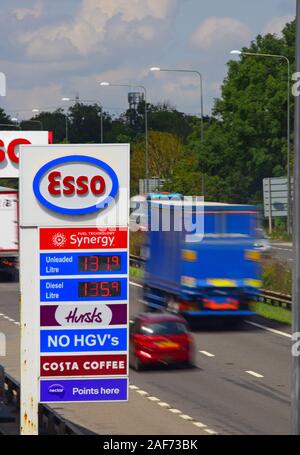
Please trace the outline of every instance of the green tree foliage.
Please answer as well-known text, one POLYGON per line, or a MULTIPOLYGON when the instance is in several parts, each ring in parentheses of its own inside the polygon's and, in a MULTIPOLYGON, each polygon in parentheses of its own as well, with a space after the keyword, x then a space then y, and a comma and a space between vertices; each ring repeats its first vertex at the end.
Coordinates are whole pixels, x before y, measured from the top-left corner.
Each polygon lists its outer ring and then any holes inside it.
MULTIPOLYGON (((258 202, 262 200, 262 179, 266 177, 287 175, 287 64, 285 60, 268 57, 249 56, 243 55, 239 61, 229 61, 228 66, 228 73, 223 83, 220 98, 215 101, 213 113, 215 119, 206 130, 204 146, 200 155, 200 166, 207 175, 207 197, 211 199, 224 200, 234 202, 258 202)), ((287 56, 291 61, 293 69, 295 33, 295 22, 286 25, 280 38, 275 35, 268 34, 264 36, 259 35, 244 52, 278 54, 287 56)), ((291 115, 291 126, 293 123, 293 115, 291 115)), ((293 101, 291 96, 291 105, 293 107, 293 101)))
MULTIPOLYGON (((169 133, 153 131, 150 131, 149 136, 149 174, 153 177, 157 177, 162 179, 166 179, 170 178, 177 168, 178 165, 183 156, 183 150, 181 141, 178 137, 169 133)), ((141 141, 132 145, 131 152, 131 190, 132 194, 137 194, 138 190, 138 183, 140 178, 145 178, 145 141, 141 141)))

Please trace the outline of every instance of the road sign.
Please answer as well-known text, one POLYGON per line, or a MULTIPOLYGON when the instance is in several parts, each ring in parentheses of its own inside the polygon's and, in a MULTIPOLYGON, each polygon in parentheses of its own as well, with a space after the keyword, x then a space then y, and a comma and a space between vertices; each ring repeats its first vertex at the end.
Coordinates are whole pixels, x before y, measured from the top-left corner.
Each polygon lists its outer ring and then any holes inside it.
MULTIPOLYGON (((271 178, 267 178, 263 179, 263 185, 264 207, 264 216, 267 218, 271 216, 274 217, 287 217, 288 197, 288 185, 287 178, 283 177, 275 177, 271 178), (271 207, 271 214, 270 211, 270 205, 271 207)), ((291 199, 293 199, 293 179, 291 176, 291 199)))
POLYGON ((128 272, 129 268, 128 241, 129 159, 129 145, 82 145, 22 146, 20 152, 20 257, 22 302, 21 317, 21 389, 22 434, 34 434, 38 433, 37 408, 39 402, 57 402, 123 401, 128 399, 128 272))
POLYGON ((50 144, 52 143, 52 132, 44 131, 0 131, 0 178, 19 178, 19 149, 22 144, 35 144, 39 145, 50 144))

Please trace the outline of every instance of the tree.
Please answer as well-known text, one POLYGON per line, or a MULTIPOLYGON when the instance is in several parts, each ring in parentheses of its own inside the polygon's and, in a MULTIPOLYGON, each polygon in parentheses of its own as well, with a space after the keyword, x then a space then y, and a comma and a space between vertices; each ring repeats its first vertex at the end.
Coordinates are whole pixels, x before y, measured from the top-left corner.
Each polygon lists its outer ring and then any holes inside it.
MULTIPOLYGON (((209 198, 226 197, 229 202, 258 202, 262 200, 262 179, 265 177, 286 175, 287 131, 287 66, 284 60, 243 55, 240 61, 229 61, 228 66, 228 73, 223 83, 221 91, 221 97, 215 101, 213 112, 215 119, 206 131, 205 142, 202 153, 204 172, 209 175, 209 198)), ((249 48, 243 48, 243 51, 286 55, 294 63, 295 23, 286 24, 281 38, 270 34, 263 36, 259 35, 251 44, 249 48)))
MULTIPOLYGON (((149 175, 152 177, 157 177, 162 179, 166 179, 171 177, 182 155, 182 144, 178 137, 169 133, 150 131, 149 134, 149 175)), ((131 158, 131 185, 132 193, 135 194, 138 192, 138 182, 140 178, 145 178, 145 142, 141 141, 132 145, 131 158)))

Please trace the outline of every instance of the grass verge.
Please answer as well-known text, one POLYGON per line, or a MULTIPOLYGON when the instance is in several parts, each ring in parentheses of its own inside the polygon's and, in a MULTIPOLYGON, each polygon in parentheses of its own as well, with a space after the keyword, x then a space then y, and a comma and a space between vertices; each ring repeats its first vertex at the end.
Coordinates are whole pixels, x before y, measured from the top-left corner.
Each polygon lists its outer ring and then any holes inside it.
POLYGON ((285 324, 291 325, 292 321, 292 312, 289 310, 279 307, 267 304, 260 302, 256 302, 252 304, 252 309, 259 315, 267 319, 273 320, 285 324))
POLYGON ((143 273, 142 269, 136 267, 130 266, 129 269, 129 274, 131 278, 137 278, 141 279, 143 277, 143 273))

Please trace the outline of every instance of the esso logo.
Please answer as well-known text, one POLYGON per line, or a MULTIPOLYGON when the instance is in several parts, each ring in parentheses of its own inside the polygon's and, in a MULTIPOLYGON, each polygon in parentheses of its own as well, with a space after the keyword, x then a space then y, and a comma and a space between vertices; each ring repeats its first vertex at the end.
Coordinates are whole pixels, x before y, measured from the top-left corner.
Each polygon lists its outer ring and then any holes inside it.
POLYGON ((19 157, 16 153, 16 147, 20 145, 24 145, 31 144, 31 143, 28 139, 22 138, 17 138, 9 142, 9 143, 5 152, 5 145, 2 139, 0 139, 0 163, 1 163, 6 160, 6 155, 7 153, 7 158, 12 162, 16 164, 20 163, 19 162, 19 157))
POLYGON ((106 163, 102 161, 92 157, 80 155, 72 155, 53 160, 43 166, 37 173, 34 178, 33 185, 33 190, 38 201, 48 209, 62 214, 75 215, 82 215, 98 211, 108 206, 114 199, 118 193, 119 185, 117 176, 113 169, 106 163))

